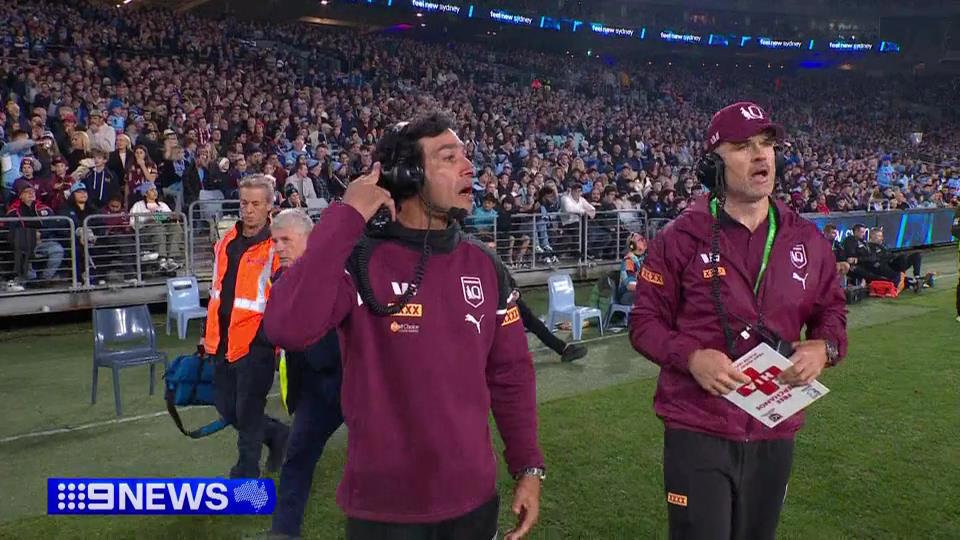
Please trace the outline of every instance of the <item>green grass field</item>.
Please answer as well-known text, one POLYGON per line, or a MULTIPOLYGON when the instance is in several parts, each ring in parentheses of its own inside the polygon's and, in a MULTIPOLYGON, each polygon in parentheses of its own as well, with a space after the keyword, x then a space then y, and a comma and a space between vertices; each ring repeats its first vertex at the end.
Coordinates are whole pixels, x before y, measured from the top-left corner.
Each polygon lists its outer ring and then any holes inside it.
MULTIPOLYGON (((781 539, 959 539, 960 529, 960 325, 954 320, 953 297, 955 274, 941 279, 936 289, 890 301, 869 301, 853 307, 849 316, 850 350, 846 363, 821 377, 832 393, 811 407, 807 424, 797 440, 796 461, 780 529, 781 539)), ((182 436, 163 412, 160 395, 147 396, 147 370, 132 369, 122 372, 125 421, 115 422, 109 373, 102 373, 97 405, 89 405, 91 334, 88 322, 0 333, 0 538, 113 539, 178 539, 237 538, 269 528, 269 517, 47 517, 45 480, 52 476, 224 476, 235 457, 235 434, 229 430, 196 442, 182 436), (94 426, 60 433, 20 437, 33 432, 86 425, 94 426)), ((634 353, 623 334, 591 342, 588 359, 566 366, 542 349, 535 350, 540 402, 541 439, 551 472, 544 486, 541 523, 532 538, 551 539, 664 538, 665 508, 661 483, 662 426, 651 410, 657 368, 634 353)), ((342 538, 342 518, 332 499, 343 464, 345 433, 340 430, 319 465, 304 528, 304 538, 331 539, 342 538)), ((955 251, 930 256, 927 265, 941 272, 955 272, 955 251)), ((190 350, 197 327, 187 343, 164 337, 161 345, 173 355, 190 350)), ((213 417, 211 408, 186 410, 185 422, 196 425, 213 417)), ((500 494, 508 501, 512 484, 503 473, 500 494)), ((514 521, 504 510, 500 526, 506 530, 514 521)), ((526 296, 543 307, 541 291, 526 296)), ((268 409, 282 416, 275 398, 268 409)), ((586 338, 599 335, 591 328, 586 338)))

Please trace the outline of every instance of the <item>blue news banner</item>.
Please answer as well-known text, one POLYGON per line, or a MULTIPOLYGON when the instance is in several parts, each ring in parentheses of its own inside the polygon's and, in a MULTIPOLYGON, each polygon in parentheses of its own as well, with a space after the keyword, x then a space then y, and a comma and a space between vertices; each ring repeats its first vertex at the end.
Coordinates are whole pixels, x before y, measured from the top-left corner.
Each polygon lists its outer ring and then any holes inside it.
POLYGON ((276 505, 276 491, 273 479, 170 478, 49 478, 47 486, 48 515, 119 514, 134 515, 167 514, 196 515, 271 515, 276 505))

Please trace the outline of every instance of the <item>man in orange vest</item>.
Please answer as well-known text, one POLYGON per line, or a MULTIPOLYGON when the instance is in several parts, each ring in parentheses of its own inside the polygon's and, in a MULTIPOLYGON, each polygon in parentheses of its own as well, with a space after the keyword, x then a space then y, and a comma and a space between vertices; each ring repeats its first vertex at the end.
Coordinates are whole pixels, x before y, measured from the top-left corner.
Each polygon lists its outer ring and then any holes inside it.
POLYGON ((238 460, 230 472, 230 478, 258 478, 262 443, 270 450, 266 465, 267 471, 277 471, 282 461, 289 430, 285 424, 264 414, 267 395, 273 383, 275 368, 275 351, 267 344, 254 341, 271 289, 271 277, 280 266, 279 259, 274 250, 268 223, 273 204, 274 185, 272 179, 263 175, 250 175, 239 184, 241 220, 216 244, 204 346, 208 354, 216 358, 214 378, 216 403, 219 414, 238 431, 238 460))

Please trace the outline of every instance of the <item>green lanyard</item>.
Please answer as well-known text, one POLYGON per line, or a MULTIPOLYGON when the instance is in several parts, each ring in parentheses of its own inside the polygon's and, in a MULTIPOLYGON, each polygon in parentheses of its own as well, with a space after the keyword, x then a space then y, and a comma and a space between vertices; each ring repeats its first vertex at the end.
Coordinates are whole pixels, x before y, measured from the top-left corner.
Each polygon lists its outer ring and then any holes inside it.
MULTIPOLYGON (((777 232, 777 225, 775 213, 772 202, 768 209, 768 216, 769 220, 768 231, 763 254, 762 263, 755 283, 754 290, 755 296, 757 295, 764 275, 767 268, 775 237, 777 232)), ((712 199, 710 203, 711 212, 714 218, 718 218, 718 207, 716 199, 712 199)))

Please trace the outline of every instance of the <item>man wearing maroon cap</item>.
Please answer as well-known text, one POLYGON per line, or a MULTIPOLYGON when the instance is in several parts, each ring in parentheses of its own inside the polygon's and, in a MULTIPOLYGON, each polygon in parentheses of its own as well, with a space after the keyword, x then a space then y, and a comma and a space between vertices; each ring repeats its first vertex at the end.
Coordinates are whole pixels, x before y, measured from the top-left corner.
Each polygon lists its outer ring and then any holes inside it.
POLYGON ((844 296, 837 281, 831 246, 811 223, 771 197, 779 167, 775 145, 784 133, 757 104, 742 102, 725 107, 713 117, 705 138, 706 154, 698 165, 699 180, 712 191, 708 197, 702 197, 653 240, 637 283, 635 304, 630 319, 630 338, 636 349, 661 367, 653 408, 665 423, 664 476, 671 539, 774 539, 793 459, 794 436, 804 422, 802 411, 770 429, 722 397, 750 380, 731 363, 761 343, 767 343, 789 358, 794 365, 780 375, 778 383, 802 386, 817 377, 826 366, 835 364, 846 352, 846 313, 844 296), (805 340, 801 341, 801 329, 806 327, 805 340))

